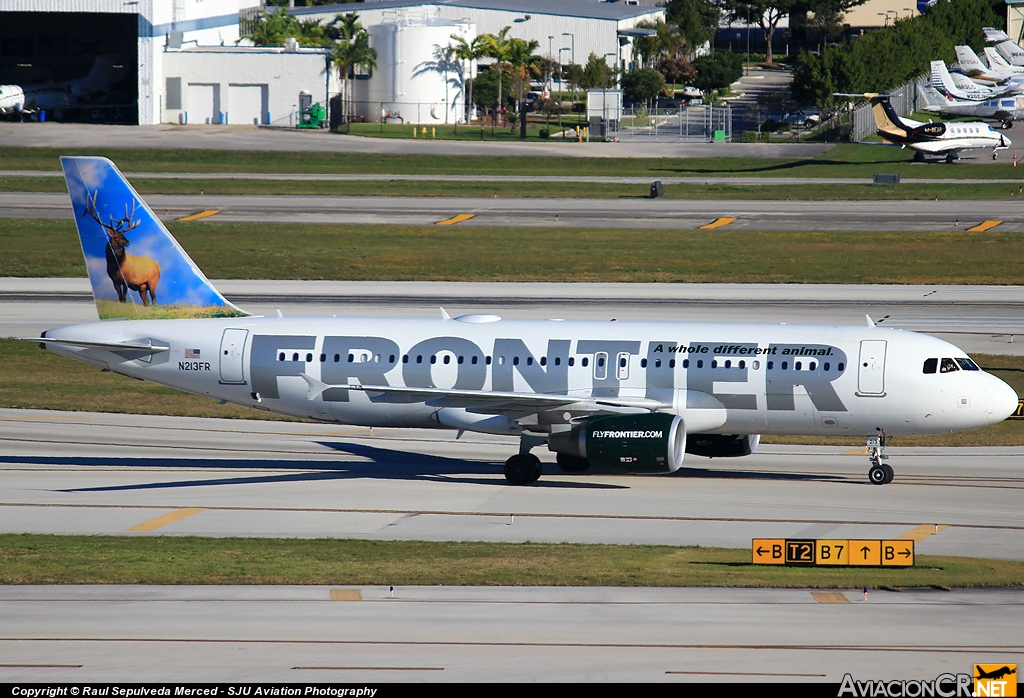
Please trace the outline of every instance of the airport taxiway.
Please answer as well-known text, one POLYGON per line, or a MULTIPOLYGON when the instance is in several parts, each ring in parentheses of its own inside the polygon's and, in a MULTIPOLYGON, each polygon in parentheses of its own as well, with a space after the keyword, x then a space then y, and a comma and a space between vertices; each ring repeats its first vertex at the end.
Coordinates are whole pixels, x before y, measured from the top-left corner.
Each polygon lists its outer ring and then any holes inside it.
MULTIPOLYGON (((992 202, 964 200, 919 201, 832 201, 625 199, 590 199, 438 197, 347 196, 146 195, 145 199, 159 217, 168 220, 210 210, 218 212, 206 221, 315 223, 432 225, 458 214, 473 214, 460 225, 527 227, 642 228, 693 229, 730 217, 727 230, 875 230, 901 232, 928 232, 965 230, 995 217, 1001 231, 1024 232, 1024 201, 1000 202, 996 211, 992 202)), ((0 217, 74 219, 65 194, 0 192, 0 217)))
MULTIPOLYGON (((1024 286, 764 284, 499 283, 246 280, 214 280, 214 284, 230 300, 251 313, 267 315, 328 315, 414 317, 440 317, 439 305, 452 314, 487 312, 510 318, 543 318, 676 321, 705 321, 864 324, 866 314, 881 325, 931 333, 974 353, 1024 355, 1024 286)), ((97 321, 88 279, 0 278, 0 336, 30 337, 60 325, 97 321)))
POLYGON ((349 687, 382 682, 702 682, 720 685, 736 682, 826 682, 838 685, 847 672, 856 680, 933 680, 942 672, 971 674, 974 662, 1024 664, 1019 630, 1024 621, 1024 597, 1019 589, 871 591, 866 601, 857 589, 813 593, 805 590, 449 587, 398 587, 392 599, 388 587, 349 587, 332 602, 330 587, 126 586, 0 587, 0 681, 10 684, 45 682, 277 682, 295 684, 333 683, 349 687))
POLYGON ((863 448, 812 446, 765 446, 743 459, 707 459, 688 455, 677 475, 658 477, 627 476, 596 470, 581 474, 562 473, 547 450, 538 449, 546 470, 537 486, 513 487, 503 477, 502 464, 518 447, 518 439, 469 433, 459 440, 448 430, 373 429, 326 424, 0 409, 0 531, 66 534, 196 535, 665 544, 746 547, 754 537, 916 538, 919 553, 1024 559, 1024 448, 892 448, 890 463, 898 473, 894 484, 880 487, 867 483, 868 460, 863 448))

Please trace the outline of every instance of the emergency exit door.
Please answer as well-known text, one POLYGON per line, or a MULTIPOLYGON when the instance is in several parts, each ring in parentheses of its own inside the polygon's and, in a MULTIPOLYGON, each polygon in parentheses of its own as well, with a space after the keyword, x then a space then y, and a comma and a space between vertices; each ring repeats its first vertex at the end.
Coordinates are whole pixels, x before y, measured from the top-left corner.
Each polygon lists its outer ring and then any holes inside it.
POLYGON ((231 384, 244 384, 243 365, 243 357, 245 344, 249 330, 241 329, 227 329, 223 332, 220 350, 220 382, 231 384))
POLYGON ((864 395, 884 395, 884 377, 886 348, 887 342, 883 340, 861 340, 858 385, 858 393, 864 395))

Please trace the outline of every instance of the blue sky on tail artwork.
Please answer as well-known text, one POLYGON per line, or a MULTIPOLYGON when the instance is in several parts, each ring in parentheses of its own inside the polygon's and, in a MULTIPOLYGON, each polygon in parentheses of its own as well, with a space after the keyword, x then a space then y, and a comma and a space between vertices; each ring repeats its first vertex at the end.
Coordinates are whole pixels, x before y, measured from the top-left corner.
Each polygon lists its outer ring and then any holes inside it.
POLYGON ((126 318, 131 319, 164 318, 227 317, 246 315, 218 292, 142 200, 112 162, 102 157, 61 157, 93 293, 100 319, 126 318))

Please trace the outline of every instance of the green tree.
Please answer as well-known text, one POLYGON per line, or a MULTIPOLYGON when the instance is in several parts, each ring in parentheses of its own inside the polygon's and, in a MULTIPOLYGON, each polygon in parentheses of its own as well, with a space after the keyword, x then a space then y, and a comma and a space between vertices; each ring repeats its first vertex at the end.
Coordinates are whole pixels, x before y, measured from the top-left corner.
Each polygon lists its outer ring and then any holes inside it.
POLYGON ((793 97, 799 101, 829 107, 835 103, 834 92, 862 93, 867 92, 884 92, 928 71, 930 60, 941 59, 951 63, 955 58, 954 45, 963 44, 979 49, 985 45, 982 26, 998 26, 1002 19, 995 13, 990 0, 956 0, 956 2, 939 2, 923 15, 898 20, 890 27, 873 30, 858 38, 845 40, 839 47, 824 46, 818 57, 805 51, 797 58, 792 86, 793 97))
POLYGON ((651 100, 661 93, 665 85, 665 79, 658 71, 651 69, 645 69, 632 71, 622 76, 622 88, 624 96, 628 97, 636 101, 642 101, 649 107, 651 100))
POLYGON ((271 12, 260 11, 251 22, 251 32, 246 36, 239 39, 236 44, 248 38, 257 46, 283 46, 288 38, 296 39, 301 46, 324 46, 329 45, 331 40, 326 29, 316 19, 301 20, 283 11, 271 12))
MULTIPOLYGON (((464 72, 466 62, 469 66, 468 95, 466 102, 466 123, 469 124, 473 102, 473 85, 475 81, 472 77, 474 67, 479 59, 486 56, 486 43, 482 35, 476 36, 472 42, 468 42, 461 36, 452 33, 451 38, 453 42, 451 48, 454 54, 462 63, 464 72)), ((463 71, 463 83, 467 82, 463 71)))
POLYGON ((511 30, 511 26, 506 26, 496 34, 484 34, 485 55, 494 59, 497 68, 498 76, 497 104, 499 112, 502 107, 502 80, 505 67, 513 40, 508 35, 511 30))
POLYGON ((742 55, 720 50, 711 55, 701 56, 694 61, 693 66, 697 74, 694 85, 703 92, 710 92, 730 85, 741 77, 743 69, 743 60, 742 55))
POLYGON ((591 53, 588 58, 587 64, 581 68, 577 66, 571 66, 576 69, 574 77, 575 84, 585 89, 606 88, 611 86, 614 81, 614 72, 603 58, 591 53))
POLYGON ((683 41, 685 54, 691 55, 698 48, 712 40, 720 22, 721 10, 718 4, 712 0, 669 0, 665 6, 667 23, 678 28, 683 41))
POLYGON ((773 63, 772 37, 781 19, 798 7, 803 0, 726 0, 726 10, 732 20, 746 22, 748 17, 752 23, 756 21, 761 28, 765 38, 766 46, 766 63, 773 63))
POLYGON ((518 89, 518 102, 523 101, 524 87, 529 84, 529 77, 541 75, 542 57, 535 54, 540 42, 534 40, 527 41, 522 39, 512 38, 506 56, 518 89))
POLYGON ((638 23, 637 27, 641 28, 654 29, 656 34, 635 39, 633 46, 634 56, 639 68, 649 68, 656 63, 666 58, 678 56, 684 46, 684 39, 678 29, 663 20, 659 19, 655 22, 646 21, 638 23))
POLYGON ((330 26, 335 39, 331 45, 332 51, 331 60, 338 70, 343 83, 343 110, 346 115, 351 115, 351 104, 348 93, 349 89, 350 72, 356 67, 366 70, 371 70, 377 66, 377 52, 369 46, 369 34, 360 23, 356 13, 348 13, 344 15, 338 14, 330 26))
POLYGON ((486 108, 497 103, 498 97, 498 85, 500 73, 495 64, 484 68, 479 71, 474 81, 474 98, 478 106, 486 108))
POLYGON ((664 59, 658 63, 657 68, 658 72, 662 74, 666 82, 672 84, 672 92, 674 93, 676 85, 680 83, 685 85, 693 83, 697 76, 696 71, 691 63, 679 57, 670 57, 664 59))

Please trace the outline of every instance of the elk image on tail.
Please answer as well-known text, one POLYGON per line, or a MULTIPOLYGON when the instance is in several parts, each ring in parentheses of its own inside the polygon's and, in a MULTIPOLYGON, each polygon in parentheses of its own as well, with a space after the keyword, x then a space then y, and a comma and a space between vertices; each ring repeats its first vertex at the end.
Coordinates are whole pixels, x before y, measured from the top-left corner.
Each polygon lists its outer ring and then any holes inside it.
POLYGON ((144 306, 156 303, 156 290, 160 275, 160 264, 149 257, 128 254, 125 249, 130 243, 124 234, 140 226, 141 220, 135 220, 137 202, 133 198, 131 213, 125 203, 125 217, 116 219, 111 215, 108 223, 104 223, 96 209, 96 203, 99 191, 95 191, 87 200, 83 215, 89 214, 104 230, 109 238, 105 250, 107 273, 117 293, 119 302, 123 303, 127 301, 129 289, 138 292, 144 306))

